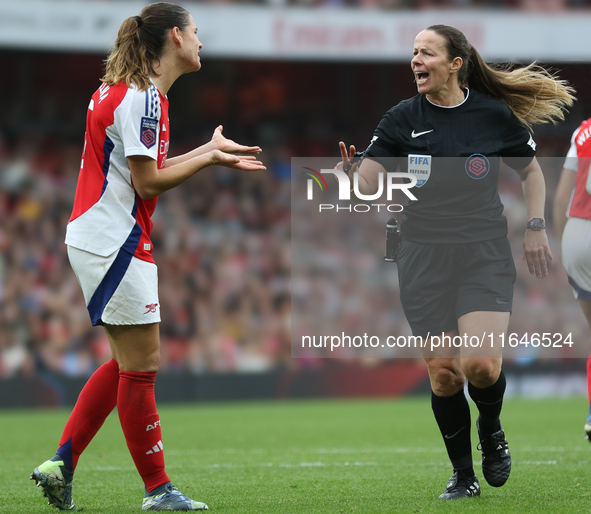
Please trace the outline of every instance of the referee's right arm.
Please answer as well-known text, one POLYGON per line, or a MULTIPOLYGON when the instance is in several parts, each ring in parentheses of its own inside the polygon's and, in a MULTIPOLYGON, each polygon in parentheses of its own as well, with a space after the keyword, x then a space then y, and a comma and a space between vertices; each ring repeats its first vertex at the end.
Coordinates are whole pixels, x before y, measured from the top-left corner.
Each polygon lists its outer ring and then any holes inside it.
POLYGON ((352 189, 354 182, 354 175, 358 173, 359 188, 359 192, 364 195, 369 195, 377 193, 379 186, 379 174, 382 173, 382 181, 386 175, 386 169, 379 163, 370 158, 364 158, 358 168, 352 167, 349 173, 352 189))

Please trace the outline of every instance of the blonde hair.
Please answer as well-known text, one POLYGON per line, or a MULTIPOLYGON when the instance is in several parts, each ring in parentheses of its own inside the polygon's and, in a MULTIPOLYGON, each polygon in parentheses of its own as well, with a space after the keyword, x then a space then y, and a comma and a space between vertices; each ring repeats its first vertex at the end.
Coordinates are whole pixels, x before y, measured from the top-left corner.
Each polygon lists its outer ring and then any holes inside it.
POLYGON ((105 62, 105 74, 100 81, 112 86, 122 81, 129 86, 134 85, 140 90, 146 90, 150 85, 150 76, 158 76, 154 69, 154 63, 158 62, 163 52, 166 41, 166 34, 167 30, 177 27, 182 30, 189 24, 189 13, 183 8, 177 5, 169 3, 155 3, 145 6, 138 16, 129 17, 121 24, 116 41, 105 62))
POLYGON ((536 124, 553 123, 564 120, 565 113, 575 102, 575 89, 566 82, 535 63, 519 68, 497 65, 488 65, 473 46, 469 43, 462 32, 455 28, 443 25, 434 25, 427 29, 444 37, 449 61, 460 56, 464 62, 458 74, 459 87, 468 87, 488 96, 501 100, 508 106, 519 120, 530 129, 536 124))

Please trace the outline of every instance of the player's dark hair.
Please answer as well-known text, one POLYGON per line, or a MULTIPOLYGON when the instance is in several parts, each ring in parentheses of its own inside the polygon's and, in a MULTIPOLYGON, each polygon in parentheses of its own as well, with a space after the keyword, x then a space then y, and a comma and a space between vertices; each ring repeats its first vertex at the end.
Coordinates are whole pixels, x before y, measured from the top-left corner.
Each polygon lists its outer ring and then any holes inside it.
POLYGON ((516 68, 511 65, 490 65, 484 62, 477 50, 468 42, 464 34, 456 28, 444 25, 433 25, 427 29, 445 38, 448 61, 460 56, 463 62, 458 74, 459 87, 466 87, 502 101, 509 106, 518 119, 531 129, 532 125, 553 122, 562 121, 567 108, 571 107, 575 99, 575 90, 567 81, 559 79, 556 75, 539 66, 535 62, 524 67, 516 68))
POLYGON ((150 76, 157 76, 154 70, 154 63, 158 62, 165 48, 167 30, 177 27, 182 31, 190 22, 189 14, 183 7, 170 3, 153 3, 144 7, 138 16, 132 16, 124 20, 120 27, 116 41, 114 46, 105 62, 105 74, 101 82, 113 85, 123 80, 129 87, 132 83, 137 86, 139 90, 146 90, 150 85, 150 76))

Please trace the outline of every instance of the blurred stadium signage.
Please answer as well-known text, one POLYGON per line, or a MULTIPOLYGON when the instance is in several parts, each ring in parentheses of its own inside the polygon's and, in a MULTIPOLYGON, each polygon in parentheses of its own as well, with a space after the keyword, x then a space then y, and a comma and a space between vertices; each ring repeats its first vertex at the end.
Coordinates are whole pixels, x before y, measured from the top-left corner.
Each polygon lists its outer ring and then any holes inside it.
MULTIPOLYGON (((272 59, 410 61, 413 37, 427 26, 440 23, 452 25, 462 30, 485 58, 491 61, 585 61, 589 59, 586 42, 587 29, 591 24, 591 12, 528 13, 504 10, 384 11, 369 9, 272 7, 233 5, 205 5, 201 3, 182 2, 184 6, 192 13, 200 30, 199 35, 204 46, 202 54, 218 57, 272 59)), ((26 49, 105 53, 114 41, 120 24, 125 17, 138 14, 145 2, 112 1, 26 0, 0 0, 0 47, 26 49)))

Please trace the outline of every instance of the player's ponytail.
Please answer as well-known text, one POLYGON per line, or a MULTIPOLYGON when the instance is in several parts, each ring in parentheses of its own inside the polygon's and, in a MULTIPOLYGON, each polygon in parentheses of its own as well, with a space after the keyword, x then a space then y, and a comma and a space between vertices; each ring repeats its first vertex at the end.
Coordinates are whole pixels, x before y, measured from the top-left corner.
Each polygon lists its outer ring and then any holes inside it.
POLYGON ((123 80, 128 86, 134 84, 140 90, 146 90, 150 84, 150 77, 157 75, 154 70, 154 64, 157 63, 164 50, 167 30, 177 27, 182 31, 189 23, 189 13, 183 8, 177 5, 169 3, 155 3, 145 6, 138 16, 132 16, 124 20, 120 27, 116 41, 114 46, 105 62, 105 75, 101 80, 111 86, 123 80))
POLYGON ((575 90, 565 81, 534 63, 518 69, 512 66, 490 65, 484 62, 477 50, 469 43, 463 33, 455 28, 443 25, 434 25, 427 29, 445 37, 449 61, 460 56, 464 62, 458 73, 458 82, 461 87, 468 87, 488 96, 499 99, 509 106, 518 119, 531 129, 532 125, 561 121, 566 111, 573 103, 575 90))

